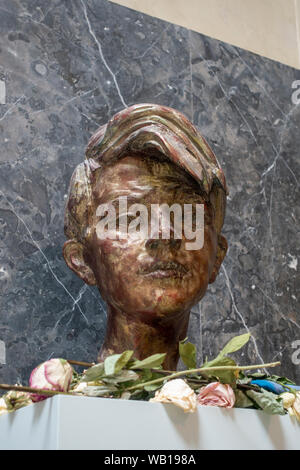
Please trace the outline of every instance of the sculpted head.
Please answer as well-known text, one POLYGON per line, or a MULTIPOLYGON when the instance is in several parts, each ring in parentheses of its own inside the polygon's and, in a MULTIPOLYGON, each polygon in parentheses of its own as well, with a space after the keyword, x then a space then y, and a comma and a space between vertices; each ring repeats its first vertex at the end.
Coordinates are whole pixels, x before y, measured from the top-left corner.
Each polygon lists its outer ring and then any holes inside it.
MULTIPOLYGON (((208 284, 214 282, 227 249, 227 241, 220 233, 224 220, 226 197, 226 185, 223 173, 211 149, 195 128, 181 113, 169 108, 148 104, 139 104, 121 111, 95 133, 87 146, 86 161, 77 166, 72 176, 65 216, 65 233, 68 240, 64 245, 64 257, 68 266, 88 284, 98 286, 101 295, 109 307, 108 330, 102 355, 134 347, 138 358, 153 352, 166 352, 158 349, 166 346, 166 341, 178 341, 185 335, 190 308, 205 295, 208 284), (191 221, 196 240, 197 229, 196 205, 204 209, 204 234, 203 245, 192 244, 191 237, 185 233, 183 216, 186 208, 193 208, 191 221), (169 235, 164 239, 163 203, 171 209, 169 221, 169 235), (98 227, 108 226, 108 206, 112 208, 114 221, 105 235, 98 227), (182 226, 175 226, 175 211, 182 222, 182 226), (138 230, 144 221, 144 231, 138 230), (158 225, 152 225, 155 219, 158 225), (129 231, 134 226, 135 232, 129 231)), ((176 356, 177 343, 172 356, 176 356)))

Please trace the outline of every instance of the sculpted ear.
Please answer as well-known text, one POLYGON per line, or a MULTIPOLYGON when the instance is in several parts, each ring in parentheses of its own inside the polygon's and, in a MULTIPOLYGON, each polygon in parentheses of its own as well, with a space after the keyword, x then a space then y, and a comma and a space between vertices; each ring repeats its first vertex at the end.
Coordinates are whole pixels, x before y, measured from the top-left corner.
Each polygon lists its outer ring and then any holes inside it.
POLYGON ((228 244, 226 239, 223 235, 219 235, 218 238, 218 243, 216 259, 213 271, 210 277, 209 283, 213 283, 215 280, 217 276, 222 263, 225 257, 228 248, 228 244))
POLYGON ((84 255, 84 245, 76 240, 69 240, 64 243, 63 250, 63 254, 65 261, 69 268, 73 271, 83 280, 90 285, 96 285, 96 279, 92 270, 85 260, 84 255))

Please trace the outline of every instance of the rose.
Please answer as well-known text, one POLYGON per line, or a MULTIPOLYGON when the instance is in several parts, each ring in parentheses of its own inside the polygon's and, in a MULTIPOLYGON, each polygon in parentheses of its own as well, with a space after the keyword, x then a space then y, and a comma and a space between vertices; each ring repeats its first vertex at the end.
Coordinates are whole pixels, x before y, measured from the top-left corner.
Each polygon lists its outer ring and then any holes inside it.
POLYGON ((229 408, 233 408, 235 401, 235 395, 231 386, 227 384, 222 384, 219 382, 213 382, 204 387, 201 388, 197 397, 198 403, 205 406, 215 406, 229 408))
POLYGON ((20 391, 20 392, 12 390, 7 393, 0 398, 0 416, 5 413, 13 411, 28 405, 32 404, 32 400, 30 394, 25 392, 20 391))
MULTIPOLYGON (((32 372, 30 376, 29 383, 30 387, 35 388, 47 390, 52 390, 64 392, 69 390, 69 387, 72 380, 73 373, 73 369, 67 361, 63 359, 51 359, 41 364, 35 368, 32 372)), ((43 400, 49 396, 37 394, 32 394, 31 398, 34 401, 38 401, 43 400)))
POLYGON ((289 412, 290 416, 295 416, 300 422, 300 392, 297 393, 297 394, 285 392, 279 396, 282 398, 283 407, 289 412))
POLYGON ((299 391, 296 395, 295 400, 293 406, 293 410, 295 415, 300 422, 300 395, 299 391))
POLYGON ((150 403, 151 402, 172 403, 181 408, 186 412, 194 412, 197 406, 196 395, 192 389, 188 386, 184 380, 180 379, 175 379, 167 382, 161 389, 162 390, 157 391, 154 398, 150 399, 150 403))
POLYGON ((3 396, 3 400, 4 399, 7 406, 8 411, 11 411, 16 410, 25 406, 32 404, 32 401, 31 394, 26 392, 20 391, 11 390, 3 396))

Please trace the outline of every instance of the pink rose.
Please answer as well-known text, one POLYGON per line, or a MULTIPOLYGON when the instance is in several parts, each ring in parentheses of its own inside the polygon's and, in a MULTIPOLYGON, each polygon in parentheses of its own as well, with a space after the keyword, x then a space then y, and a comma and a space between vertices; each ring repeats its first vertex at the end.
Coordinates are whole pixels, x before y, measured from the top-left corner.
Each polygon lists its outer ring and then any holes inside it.
POLYGON ((235 395, 231 386, 227 384, 222 384, 219 382, 213 382, 206 386, 201 388, 199 393, 197 397, 198 403, 205 406, 215 406, 229 408, 233 408, 235 401, 235 395))
MULTIPOLYGON (((73 373, 73 369, 67 361, 63 359, 55 358, 56 359, 51 359, 41 364, 33 370, 30 377, 29 382, 30 387, 45 390, 68 391, 70 384, 72 380, 73 373)), ((34 402, 38 401, 43 400, 49 396, 45 396, 47 395, 32 394, 31 397, 34 402)))

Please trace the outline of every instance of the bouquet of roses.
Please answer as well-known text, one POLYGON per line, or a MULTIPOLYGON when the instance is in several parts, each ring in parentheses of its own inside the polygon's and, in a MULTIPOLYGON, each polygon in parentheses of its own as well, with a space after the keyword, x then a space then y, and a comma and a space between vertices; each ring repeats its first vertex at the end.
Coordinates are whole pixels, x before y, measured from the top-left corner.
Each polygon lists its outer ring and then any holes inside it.
POLYGON ((121 354, 115 354, 108 357, 102 363, 92 364, 61 359, 51 359, 41 364, 32 371, 28 386, 0 384, 0 389, 9 390, 0 400, 0 414, 6 413, 57 394, 63 394, 93 397, 115 398, 129 400, 142 400, 154 402, 171 403, 180 407, 186 412, 194 412, 198 406, 214 406, 230 408, 253 408, 260 409, 269 414, 289 414, 300 420, 300 388, 287 378, 252 371, 278 366, 280 362, 246 366, 240 366, 228 355, 241 349, 250 339, 250 334, 244 334, 230 340, 214 360, 204 362, 201 368, 196 368, 196 346, 186 340, 179 342, 180 356, 187 369, 182 371, 167 371, 162 368, 166 353, 155 354, 142 360, 133 357, 133 351, 126 350, 121 354), (71 365, 79 365, 87 368, 81 373, 76 372, 71 365))

